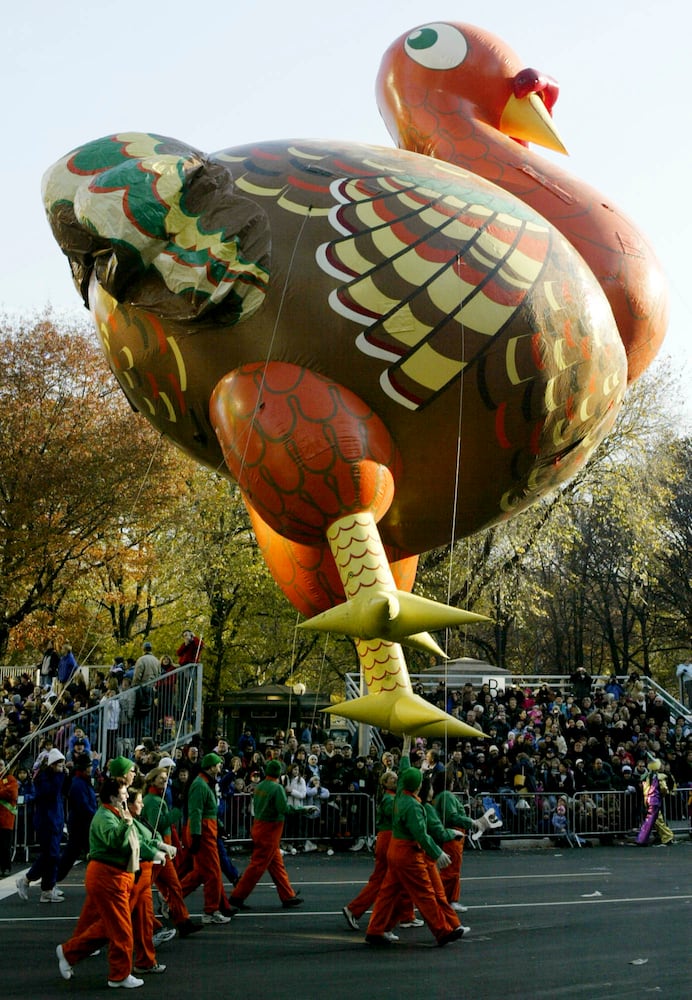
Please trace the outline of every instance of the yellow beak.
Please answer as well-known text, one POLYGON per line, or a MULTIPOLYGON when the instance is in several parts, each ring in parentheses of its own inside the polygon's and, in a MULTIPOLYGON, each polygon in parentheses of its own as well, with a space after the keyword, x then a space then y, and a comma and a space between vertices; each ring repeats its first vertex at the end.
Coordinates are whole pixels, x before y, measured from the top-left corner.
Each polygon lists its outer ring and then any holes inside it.
POLYGON ((505 106, 500 123, 502 133, 515 139, 531 142, 567 155, 567 151, 541 98, 536 94, 530 94, 520 99, 512 95, 505 106))

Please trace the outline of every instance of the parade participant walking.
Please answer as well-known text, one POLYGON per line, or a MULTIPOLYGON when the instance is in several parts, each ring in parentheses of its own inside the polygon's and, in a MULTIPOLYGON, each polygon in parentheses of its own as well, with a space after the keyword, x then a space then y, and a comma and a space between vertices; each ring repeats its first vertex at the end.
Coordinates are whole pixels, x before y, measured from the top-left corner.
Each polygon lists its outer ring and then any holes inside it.
POLYGON ((280 761, 270 760, 266 766, 266 778, 255 787, 253 799, 254 817, 251 833, 253 844, 251 860, 230 897, 231 908, 234 913, 243 908, 245 901, 267 870, 275 885, 284 909, 301 905, 304 901, 293 889, 284 865, 280 847, 285 818, 290 812, 297 811, 311 812, 313 807, 295 809, 288 804, 286 792, 278 780, 282 771, 280 761))
POLYGON ((16 880, 16 887, 21 899, 28 900, 30 883, 40 879, 42 889, 39 901, 43 903, 63 902, 64 894, 56 886, 64 821, 64 809, 62 793, 65 776, 65 757, 59 749, 53 748, 44 757, 34 777, 34 819, 40 853, 27 873, 16 880))
POLYGON ((216 779, 223 767, 223 760, 216 753, 208 753, 202 759, 200 772, 192 783, 188 796, 188 816, 184 838, 193 861, 191 870, 181 880, 182 895, 186 896, 200 885, 204 885, 204 914, 202 920, 204 924, 226 924, 231 919, 220 910, 226 906, 217 844, 218 826, 218 801, 216 791, 216 779))
POLYGON ((133 819, 133 823, 140 841, 140 867, 139 876, 136 880, 131 900, 132 926, 133 930, 134 972, 138 974, 159 974, 165 972, 166 966, 157 962, 154 943, 154 915, 152 895, 152 878, 154 869, 173 867, 167 860, 175 857, 176 848, 152 836, 151 830, 139 820, 142 810, 142 795, 140 790, 130 786, 127 797, 128 810, 133 819), (147 847, 151 847, 154 851, 161 851, 166 857, 156 863, 146 858, 147 847))
MULTIPOLYGON (((456 829, 444 826, 439 815, 432 803, 434 776, 429 774, 422 781, 419 797, 424 806, 428 832, 437 845, 451 858, 454 844, 464 837, 463 829, 456 829)), ((425 854, 425 860, 432 885, 443 913, 449 921, 450 913, 459 912, 457 908, 452 906, 448 899, 442 877, 444 873, 454 866, 452 862, 440 871, 433 860, 425 854)), ((462 926, 463 934, 469 933, 470 928, 462 926)), ((451 923, 451 929, 456 925, 456 918, 451 923)), ((441 777, 444 781, 444 772, 441 777)))
POLYGON ((647 846, 654 830, 658 833, 661 844, 669 844, 674 842, 674 835, 660 815, 663 799, 663 794, 668 791, 664 775, 661 771, 661 761, 650 754, 648 756, 646 776, 642 784, 642 788, 646 810, 646 815, 636 837, 636 845, 641 846, 647 846))
POLYGON ((105 938, 108 942, 109 987, 137 988, 145 981, 131 974, 134 940, 131 909, 136 874, 140 869, 140 858, 150 861, 164 861, 165 857, 152 842, 141 840, 127 806, 127 786, 123 778, 107 777, 102 784, 99 795, 100 803, 90 828, 89 858, 85 878, 86 897, 73 937, 56 948, 60 973, 64 979, 72 978, 74 965, 91 955, 105 938))
POLYGON ((12 839, 17 813, 17 803, 19 791, 19 786, 16 778, 10 772, 4 760, 0 760, 0 878, 10 873, 12 850, 12 839))
MULTIPOLYGON (((359 930, 358 919, 374 904, 387 873, 387 855, 392 835, 393 812, 398 780, 397 772, 387 770, 380 777, 380 785, 382 792, 376 815, 376 825, 377 835, 375 847, 375 865, 368 881, 361 891, 342 911, 349 927, 355 930, 359 930)), ((401 905, 401 913, 391 917, 392 926, 401 921, 413 923, 415 918, 410 901, 404 896, 401 905)))
POLYGON ((442 870, 440 874, 447 901, 458 912, 464 912, 468 909, 460 903, 460 878, 466 832, 474 829, 474 822, 467 814, 459 798, 451 792, 450 787, 454 780, 453 774, 447 774, 436 778, 433 783, 433 798, 432 803, 443 828, 449 828, 458 831, 460 836, 448 842, 444 848, 451 860, 451 864, 442 870))
MULTIPOLYGON (((151 771, 146 777, 147 792, 143 799, 142 817, 154 834, 161 837, 166 844, 172 845, 171 829, 181 818, 181 809, 169 807, 166 801, 166 790, 169 778, 169 768, 160 766, 151 771)), ((164 912, 169 915, 180 936, 184 938, 201 930, 203 925, 193 922, 184 901, 182 887, 174 864, 167 864, 163 866, 155 866, 153 873, 153 882, 163 899, 166 907, 164 912)))
POLYGON ((428 833, 425 809, 417 795, 422 779, 421 770, 410 767, 403 770, 401 777, 402 790, 397 793, 394 807, 392 835, 387 857, 388 870, 372 913, 365 939, 371 945, 391 945, 391 939, 386 936, 392 925, 392 916, 402 889, 408 894, 436 939, 440 947, 462 937, 463 930, 454 911, 447 904, 441 905, 431 881, 424 854, 431 858, 440 870, 450 864, 450 858, 434 841, 428 833))

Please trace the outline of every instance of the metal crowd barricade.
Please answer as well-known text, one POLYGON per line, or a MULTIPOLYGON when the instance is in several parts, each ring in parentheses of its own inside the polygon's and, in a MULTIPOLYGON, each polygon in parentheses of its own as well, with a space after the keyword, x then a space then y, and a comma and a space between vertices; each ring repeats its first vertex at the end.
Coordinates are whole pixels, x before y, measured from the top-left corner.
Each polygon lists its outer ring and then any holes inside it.
MULTIPOLYGON (((459 796, 470 816, 474 819, 493 807, 504 823, 495 835, 503 840, 552 838, 557 840, 565 836, 552 824, 559 797, 564 799, 566 806, 567 834, 573 838, 594 839, 607 842, 636 833, 644 819, 645 807, 641 793, 623 790, 581 791, 568 798, 542 791, 531 793, 506 788, 501 791, 459 796)), ((690 833, 692 821, 692 788, 678 788, 663 799, 662 816, 676 835, 690 833)))
POLYGON ((66 753, 75 728, 80 727, 89 739, 92 751, 98 753, 102 763, 116 755, 131 756, 135 747, 147 737, 154 739, 163 750, 170 750, 173 746, 188 742, 192 735, 201 732, 202 718, 202 664, 190 664, 176 669, 150 682, 119 693, 114 700, 121 703, 117 729, 109 729, 109 718, 112 718, 107 701, 67 718, 49 721, 33 732, 26 742, 31 742, 30 756, 37 757, 42 737, 50 736, 57 747, 66 753), (145 699, 150 707, 143 711, 145 699))
POLYGON ((683 786, 675 789, 663 799, 662 811, 665 821, 675 834, 689 834, 692 838, 692 786, 683 786))
MULTIPOLYGON (((285 822, 282 841, 299 846, 309 841, 315 844, 327 843, 335 850, 342 848, 346 850, 360 839, 370 842, 375 835, 375 816, 376 806, 374 797, 363 793, 344 793, 338 792, 318 801, 305 800, 305 804, 313 804, 319 806, 319 814, 315 816, 302 812, 289 815, 285 822)), ((236 793, 226 798, 221 807, 220 820, 223 830, 223 837, 226 842, 241 844, 250 840, 250 830, 252 823, 252 793, 236 793)))
POLYGON ((28 864, 30 851, 36 844, 33 816, 33 803, 30 799, 28 802, 17 800, 17 814, 14 827, 13 837, 12 862, 20 860, 28 864))

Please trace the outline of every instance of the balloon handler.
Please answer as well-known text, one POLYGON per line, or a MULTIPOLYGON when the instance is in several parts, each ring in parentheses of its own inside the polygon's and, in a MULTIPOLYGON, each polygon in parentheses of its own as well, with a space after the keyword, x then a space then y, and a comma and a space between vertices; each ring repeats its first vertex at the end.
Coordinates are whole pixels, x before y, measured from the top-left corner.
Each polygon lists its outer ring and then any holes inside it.
POLYGON ((663 797, 668 791, 665 774, 660 771, 661 761, 649 754, 648 767, 645 778, 642 783, 642 788, 646 810, 646 815, 636 838, 636 845, 641 846, 648 846, 654 828, 663 846, 674 842, 674 834, 660 815, 663 797))
POLYGON ((253 844, 251 860, 230 897, 231 910, 235 912, 245 908, 244 902, 267 870, 273 881, 284 909, 301 905, 303 900, 293 889, 286 871, 280 849, 285 817, 289 814, 297 812, 314 813, 316 807, 293 807, 288 804, 285 790, 278 780, 281 774, 281 766, 278 761, 272 760, 266 764, 266 778, 255 787, 253 799, 254 820, 251 832, 253 844))
POLYGON ((447 787, 451 782, 451 775, 447 776, 444 772, 433 781, 434 798, 432 804, 444 828, 451 828, 460 833, 459 837, 449 840, 444 847, 452 862, 440 872, 442 882, 447 900, 456 912, 464 912, 466 908, 460 902, 460 879, 465 838, 469 833, 475 844, 486 831, 497 829, 502 826, 502 820, 498 818, 493 808, 488 809, 477 819, 469 818, 462 803, 447 787))
POLYGON ((216 790, 216 780, 223 766, 223 759, 212 751, 203 757, 199 774, 192 783, 188 797, 188 819, 184 832, 184 842, 192 859, 192 868, 180 879, 182 895, 186 896, 202 884, 204 888, 204 904, 203 924, 224 924, 230 921, 227 909, 218 849, 218 802, 216 790))

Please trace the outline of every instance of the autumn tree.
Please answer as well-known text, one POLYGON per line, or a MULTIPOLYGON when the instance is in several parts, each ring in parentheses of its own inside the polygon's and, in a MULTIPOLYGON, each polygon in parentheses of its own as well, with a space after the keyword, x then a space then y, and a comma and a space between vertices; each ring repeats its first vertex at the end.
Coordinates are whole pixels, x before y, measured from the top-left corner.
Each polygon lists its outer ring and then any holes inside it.
POLYGON ((76 650, 89 646, 87 617, 82 602, 84 581, 110 558, 113 539, 126 548, 135 548, 142 533, 137 525, 155 520, 169 481, 164 450, 162 463, 151 469, 146 489, 142 489, 142 477, 158 439, 143 421, 133 421, 131 411, 108 372, 88 327, 60 326, 50 313, 25 319, 0 321, 0 405, 3 415, 0 425, 0 658, 27 647, 40 648, 44 637, 70 621, 77 631, 69 636, 76 650), (68 605, 78 599, 79 614, 69 614, 68 605))

